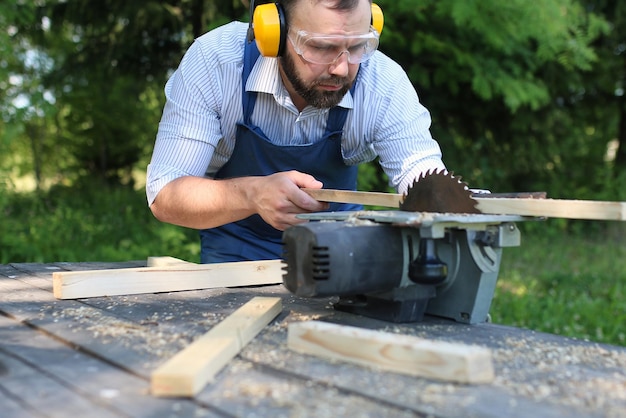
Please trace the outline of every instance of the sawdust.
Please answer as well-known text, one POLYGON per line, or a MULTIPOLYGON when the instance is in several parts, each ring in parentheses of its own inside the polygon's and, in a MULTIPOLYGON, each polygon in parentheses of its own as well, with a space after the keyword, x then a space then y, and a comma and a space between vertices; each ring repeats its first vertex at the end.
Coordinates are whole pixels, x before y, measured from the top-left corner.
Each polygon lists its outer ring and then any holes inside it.
POLYGON ((356 212, 352 214, 345 220, 345 225, 350 226, 368 226, 366 225, 372 226, 379 225, 379 223, 366 219, 359 218, 365 213, 365 214, 368 212, 356 212))
MULTIPOLYGON (((493 387, 512 395, 511 403, 515 403, 515 397, 562 406, 594 411, 608 417, 623 416, 626 403, 626 351, 609 349, 599 344, 576 342, 547 342, 538 337, 507 337, 501 340, 491 339, 493 343, 492 352, 496 375, 494 382, 482 388, 493 387)), ((150 314, 135 323, 116 317, 106 312, 120 306, 112 304, 110 308, 99 309, 87 306, 59 310, 57 305, 46 307, 39 317, 65 323, 76 332, 88 332, 92 338, 102 344, 119 344, 150 355, 152 360, 169 358, 191 343, 196 337, 224 319, 226 314, 207 313, 193 315, 187 310, 182 309, 150 314), (176 323, 185 322, 188 316, 193 317, 193 326, 186 326, 186 331, 177 332, 176 323)), ((310 313, 291 311, 281 320, 272 322, 254 341, 265 349, 261 352, 246 352, 245 361, 232 361, 228 370, 236 375, 245 375, 256 363, 271 364, 273 368, 287 370, 291 368, 286 341, 287 326, 290 322, 322 319, 327 314, 318 310, 310 313)), ((467 386, 416 379, 415 390, 394 393, 390 388, 381 388, 402 402, 404 397, 414 397, 406 403, 423 402, 426 409, 445 408, 454 398, 454 405, 469 407, 478 400, 467 386)), ((273 404, 296 410, 290 399, 299 399, 289 386, 270 387, 252 382, 247 382, 224 394, 235 398, 241 396, 253 399, 270 399, 273 404)), ((459 340, 459 324, 415 327, 391 324, 380 330, 390 333, 433 339, 433 335, 449 335, 442 338, 448 341, 459 340)), ((235 298, 232 302, 233 309, 241 304, 235 298)), ((132 301, 128 301, 128 308, 132 310, 132 301)), ((333 309, 329 302, 328 309, 333 309)))
MULTIPOLYGON (((229 369, 216 391, 220 397, 237 401, 244 400, 246 404, 254 408, 255 416, 306 417, 330 417, 339 416, 362 417, 414 417, 415 413, 395 408, 391 408, 387 405, 381 405, 374 400, 343 392, 338 389, 309 380, 296 382, 292 379, 280 380, 268 374, 259 375, 253 371, 247 375, 242 375, 238 373, 243 366, 246 371, 252 371, 243 365, 244 360, 236 359, 232 361, 234 367, 229 369)), ((249 412, 239 414, 238 411, 231 411, 237 416, 252 416, 249 412)))
MULTIPOLYGON (((626 350, 613 350, 603 345, 574 340, 570 341, 545 341, 540 336, 499 338, 489 337, 493 344, 491 348, 496 377, 491 384, 476 386, 458 385, 450 383, 431 381, 427 379, 415 379, 414 391, 381 387, 379 396, 391 398, 410 404, 417 400, 424 403, 424 408, 444 409, 452 403, 460 407, 469 407, 477 402, 491 388, 502 390, 512 396, 507 403, 514 408, 517 403, 516 398, 563 407, 597 412, 607 417, 626 416, 626 350)), ((449 325, 427 325, 415 328, 407 326, 390 324, 380 331, 402 335, 411 335, 432 340, 434 335, 446 335, 450 337, 434 338, 471 346, 477 345, 458 340, 459 324, 449 325)), ((280 369, 292 367, 289 358, 285 362, 284 351, 287 347, 281 344, 279 349, 247 354, 249 360, 273 365, 280 369)), ((331 384, 343 385, 343 378, 339 375, 342 362, 328 361, 332 364, 337 364, 337 376, 329 377, 331 384)), ((288 320, 318 320, 321 315, 303 315, 291 313, 288 320)), ((274 331, 285 333, 284 325, 278 323, 274 331)), ((259 338, 271 338, 266 335, 259 338)))
POLYGON ((296 312, 290 312, 289 317, 289 321, 284 321, 278 324, 282 329, 288 327, 289 322, 295 322, 312 321, 317 320, 324 317, 326 315, 317 313, 315 314, 307 314, 296 312))
MULTIPOLYGON (((498 347, 491 349, 496 375, 492 384, 483 386, 501 389, 513 396, 541 403, 550 403, 561 406, 598 412, 607 417, 624 417, 626 409, 626 350, 611 350, 602 345, 573 340, 568 343, 543 341, 539 338, 530 337, 526 338, 508 337, 495 342, 498 347)), ((475 400, 466 386, 441 383, 429 383, 420 390, 419 398, 428 404, 444 407, 454 395, 456 400, 466 405, 472 404, 475 400)), ((401 334, 406 333, 402 326, 388 326, 385 331, 401 334)), ((429 330, 437 329, 438 333, 449 328, 446 333, 453 336, 455 327, 435 326, 429 330)), ((417 336, 428 338, 427 332, 422 331, 413 333, 417 336)), ((510 404, 515 404, 515 398, 511 398, 510 404)))
MULTIPOLYGON (((190 344, 197 337, 196 333, 188 332, 172 332, 171 329, 162 330, 164 324, 181 317, 180 315, 172 312, 160 313, 155 312, 136 323, 108 315, 102 310, 86 306, 76 308, 68 308, 58 311, 53 311, 52 315, 55 323, 64 320, 70 320, 67 326, 75 332, 89 332, 92 338, 102 344, 113 344, 138 350, 151 356, 160 359, 169 358, 190 344)), ((201 319, 196 319, 195 328, 208 330, 224 318, 220 315, 209 313, 203 313, 201 319)), ((181 314, 191 315, 190 311, 186 311, 181 314)))
POLYGON ((604 410, 611 411, 623 408, 626 401, 626 353, 622 351, 611 351, 597 344, 579 344, 559 345, 552 343, 539 342, 535 340, 506 338, 505 343, 506 348, 494 349, 493 356, 498 368, 494 385, 500 386, 515 394, 539 401, 552 401, 557 398, 559 403, 575 407, 583 407, 595 410, 604 410))

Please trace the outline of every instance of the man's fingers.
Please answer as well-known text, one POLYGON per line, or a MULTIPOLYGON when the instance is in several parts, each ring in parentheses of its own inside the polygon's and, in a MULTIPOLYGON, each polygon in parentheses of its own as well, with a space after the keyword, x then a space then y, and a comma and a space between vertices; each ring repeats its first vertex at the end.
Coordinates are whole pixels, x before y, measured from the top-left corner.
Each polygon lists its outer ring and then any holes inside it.
POLYGON ((299 208, 309 212, 315 212, 327 210, 329 208, 329 204, 326 202, 322 202, 318 201, 302 190, 298 189, 299 190, 295 191, 291 198, 292 203, 299 208))

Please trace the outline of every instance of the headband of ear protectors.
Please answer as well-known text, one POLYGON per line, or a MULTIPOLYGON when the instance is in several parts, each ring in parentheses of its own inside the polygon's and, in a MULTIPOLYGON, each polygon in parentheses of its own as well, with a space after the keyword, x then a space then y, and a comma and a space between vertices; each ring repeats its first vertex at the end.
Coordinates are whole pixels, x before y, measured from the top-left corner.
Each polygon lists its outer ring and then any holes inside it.
MULTIPOLYGON (((248 41, 256 40, 258 49, 263 56, 270 57, 282 56, 285 48, 287 33, 287 24, 283 7, 279 2, 263 4, 255 6, 255 0, 250 0, 252 16, 248 33, 248 41)), ((372 3, 371 7, 372 11, 372 20, 371 24, 379 34, 382 32, 384 20, 382 9, 376 4, 372 3)))

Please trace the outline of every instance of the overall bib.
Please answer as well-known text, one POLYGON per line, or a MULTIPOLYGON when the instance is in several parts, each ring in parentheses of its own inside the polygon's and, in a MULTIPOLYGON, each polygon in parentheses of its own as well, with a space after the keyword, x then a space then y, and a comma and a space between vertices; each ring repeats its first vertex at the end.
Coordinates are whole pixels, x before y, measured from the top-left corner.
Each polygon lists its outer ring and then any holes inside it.
MULTIPOLYGON (((357 166, 346 166, 343 160, 341 150, 341 137, 348 110, 340 107, 330 108, 326 131, 322 140, 313 144, 293 146, 279 146, 270 142, 260 128, 251 124, 250 120, 257 96, 255 92, 246 92, 245 85, 251 71, 260 54, 254 42, 246 44, 242 77, 243 89, 243 110, 244 122, 237 125, 236 141, 232 155, 228 161, 216 174, 215 179, 222 179, 247 176, 262 176, 284 171, 295 170, 310 174, 323 183, 325 188, 356 190, 357 166)), ((282 255, 282 232, 269 225, 258 214, 245 219, 218 227, 200 231, 201 243, 201 263, 209 263, 271 259, 279 259, 282 255)), ((331 203, 329 211, 352 210, 361 210, 361 205, 331 203)))

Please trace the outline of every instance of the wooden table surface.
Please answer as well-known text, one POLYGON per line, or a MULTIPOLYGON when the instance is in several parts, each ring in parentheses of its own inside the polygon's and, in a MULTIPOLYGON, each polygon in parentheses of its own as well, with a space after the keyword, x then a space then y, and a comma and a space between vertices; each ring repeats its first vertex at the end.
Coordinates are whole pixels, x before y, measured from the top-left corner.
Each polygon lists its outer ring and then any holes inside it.
POLYGON ((53 271, 135 267, 144 266, 145 262, 120 263, 68 263, 0 265, 0 417, 237 417, 407 417, 411 416, 456 417, 626 417, 626 349, 493 324, 467 325, 431 318, 417 324, 393 324, 332 310, 333 299, 303 299, 293 296, 280 285, 68 300, 56 300, 51 292, 53 271), (496 378, 489 384, 458 384, 402 375, 296 353, 286 348, 287 323, 314 319, 443 341, 479 345, 492 349, 496 378), (149 393, 151 372, 255 296, 281 296, 283 312, 255 338, 194 398, 156 398, 149 393))

